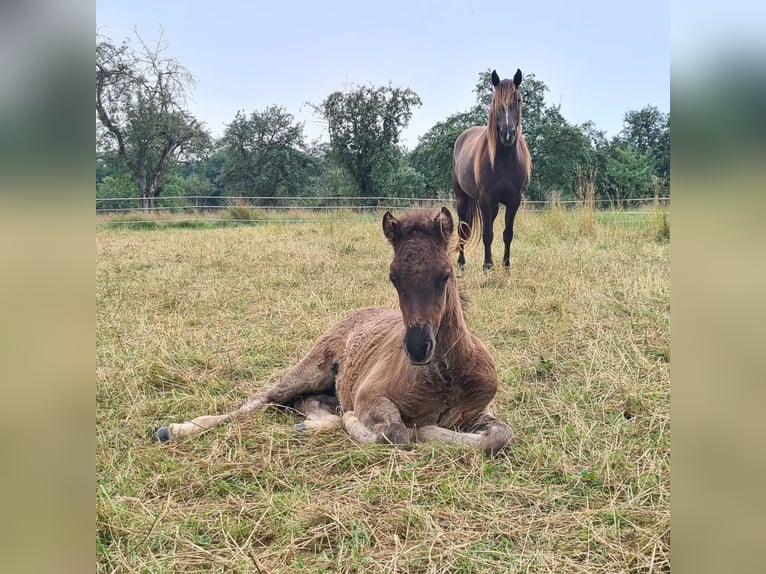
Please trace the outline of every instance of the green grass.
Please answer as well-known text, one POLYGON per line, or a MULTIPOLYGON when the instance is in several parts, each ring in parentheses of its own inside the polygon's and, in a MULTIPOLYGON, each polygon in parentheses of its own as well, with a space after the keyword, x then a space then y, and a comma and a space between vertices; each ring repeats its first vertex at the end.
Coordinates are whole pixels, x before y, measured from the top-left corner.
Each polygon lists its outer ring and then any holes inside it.
MULTIPOLYGON (((494 459, 465 447, 419 444, 404 448, 354 444, 344 432, 314 435, 293 434, 291 414, 272 410, 179 444, 160 446, 149 440, 156 426, 233 408, 295 363, 331 323, 361 305, 396 305, 396 294, 386 278, 390 254, 377 217, 350 215, 304 223, 187 229, 171 227, 151 231, 101 227, 96 230, 97 472, 96 559, 100 572, 666 572, 670 570, 669 223, 659 215, 628 225, 553 211, 519 214, 512 252, 513 272, 481 272, 481 246, 471 246, 463 283, 470 295, 469 326, 485 341, 495 360, 502 383, 496 398, 497 412, 518 434, 515 446, 494 459)), ((503 252, 498 225, 495 246, 496 264, 503 252)))

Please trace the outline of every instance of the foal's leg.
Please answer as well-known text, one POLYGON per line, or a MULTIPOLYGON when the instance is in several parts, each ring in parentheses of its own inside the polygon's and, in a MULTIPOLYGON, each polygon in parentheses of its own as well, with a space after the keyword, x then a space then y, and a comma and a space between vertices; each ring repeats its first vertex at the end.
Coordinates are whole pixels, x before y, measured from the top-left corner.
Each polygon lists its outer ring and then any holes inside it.
POLYGON ((364 400, 357 399, 357 413, 350 411, 345 412, 343 416, 343 424, 347 431, 353 439, 360 443, 375 442, 394 444, 407 444, 413 440, 413 430, 405 426, 401 418, 401 414, 397 406, 385 397, 380 396, 364 400))
POLYGON ((519 207, 519 202, 515 202, 506 206, 505 211, 505 228, 503 234, 504 247, 503 266, 507 272, 510 268, 510 248, 514 233, 513 229, 515 217, 519 207))
POLYGON ((465 430, 469 433, 478 433, 481 438, 480 442, 477 446, 484 448, 487 454, 495 455, 506 446, 514 443, 514 436, 510 426, 496 418, 488 406, 487 408, 465 426, 465 430))
POLYGON ((456 431, 434 425, 427 425, 425 426, 417 427, 413 429, 413 440, 420 442, 429 442, 449 444, 459 444, 477 447, 482 447, 483 436, 479 433, 473 433, 456 431))
POLYGON ((298 424, 294 425, 294 429, 300 431, 312 430, 315 431, 324 431, 340 429, 342 426, 342 419, 340 414, 342 410, 336 397, 329 395, 311 395, 304 397, 300 397, 293 402, 293 408, 299 411, 306 416, 306 420, 298 424))
POLYGON ((482 218, 482 233, 485 255, 483 268, 487 270, 491 269, 494 265, 492 260, 491 247, 494 236, 494 222, 497 216, 499 209, 499 204, 495 203, 494 205, 483 202, 480 205, 482 218))
POLYGON ((293 367, 271 388, 254 395, 236 410, 220 415, 209 415, 201 416, 186 422, 172 424, 159 428, 153 437, 159 442, 166 442, 183 438, 206 431, 220 425, 245 416, 262 406, 268 404, 286 405, 298 396, 309 393, 318 393, 332 389, 338 365, 331 357, 327 346, 321 339, 298 364, 293 367))

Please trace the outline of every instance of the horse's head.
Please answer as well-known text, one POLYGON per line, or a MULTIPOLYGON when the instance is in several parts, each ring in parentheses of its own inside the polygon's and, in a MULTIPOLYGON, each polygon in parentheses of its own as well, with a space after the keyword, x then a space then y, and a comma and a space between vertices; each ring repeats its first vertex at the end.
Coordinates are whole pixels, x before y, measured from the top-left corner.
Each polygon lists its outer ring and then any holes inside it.
POLYGON ((449 254, 450 242, 454 227, 453 220, 449 210, 443 207, 438 211, 412 211, 397 219, 388 211, 383 218, 383 230, 394 250, 394 257, 390 267, 390 279, 398 293, 400 306, 406 331, 403 341, 404 349, 411 363, 417 365, 430 363, 436 348, 436 338, 447 303, 447 287, 453 275, 449 254))
POLYGON ((492 101, 490 105, 489 124, 490 129, 496 130, 497 137, 502 145, 508 147, 515 145, 518 135, 521 131, 521 121, 522 99, 521 93, 518 89, 522 81, 522 71, 518 68, 512 80, 500 80, 496 71, 492 71, 491 78, 494 89, 492 101))

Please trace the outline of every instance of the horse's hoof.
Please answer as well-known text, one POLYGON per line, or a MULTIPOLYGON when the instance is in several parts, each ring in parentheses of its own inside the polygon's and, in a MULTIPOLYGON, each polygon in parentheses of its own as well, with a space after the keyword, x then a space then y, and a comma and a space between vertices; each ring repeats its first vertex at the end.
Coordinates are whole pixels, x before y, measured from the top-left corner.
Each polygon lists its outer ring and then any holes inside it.
POLYGON ((308 430, 308 427, 305 421, 304 422, 298 423, 293 426, 294 431, 304 431, 308 430))
POLYGON ((161 443, 166 443, 170 441, 171 437, 169 427, 163 426, 158 429, 154 434, 154 441, 161 443))

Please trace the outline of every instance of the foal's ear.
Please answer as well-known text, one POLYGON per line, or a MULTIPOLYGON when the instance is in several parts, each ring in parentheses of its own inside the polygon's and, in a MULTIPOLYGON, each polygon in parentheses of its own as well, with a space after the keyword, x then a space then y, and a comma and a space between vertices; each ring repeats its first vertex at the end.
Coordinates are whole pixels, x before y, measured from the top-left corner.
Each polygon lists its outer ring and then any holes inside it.
POLYGON ((500 82, 500 78, 495 70, 493 70, 491 76, 491 81, 494 87, 497 87, 500 82))
POLYGON ((448 242, 454 230, 454 222, 451 213, 446 207, 442 207, 440 211, 437 215, 434 221, 437 229, 440 231, 441 235, 445 242, 448 242))
POLYGON ((393 245, 396 237, 397 232, 400 228, 400 224, 399 220, 392 215, 390 211, 387 211, 383 217, 382 225, 384 234, 391 244, 393 245))
POLYGON ((518 87, 522 82, 522 73, 520 69, 517 69, 513 79, 515 86, 518 87))

